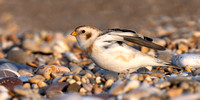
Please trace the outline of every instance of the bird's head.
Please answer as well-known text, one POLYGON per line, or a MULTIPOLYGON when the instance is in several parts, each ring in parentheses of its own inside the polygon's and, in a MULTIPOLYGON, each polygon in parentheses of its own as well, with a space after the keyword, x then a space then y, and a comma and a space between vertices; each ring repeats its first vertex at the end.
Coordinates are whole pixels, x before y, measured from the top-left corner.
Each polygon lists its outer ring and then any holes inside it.
POLYGON ((80 46, 85 49, 86 48, 90 46, 96 39, 99 35, 100 33, 101 35, 101 31, 94 27, 83 25, 85 26, 80 26, 75 29, 71 34, 73 36, 75 36, 80 46))

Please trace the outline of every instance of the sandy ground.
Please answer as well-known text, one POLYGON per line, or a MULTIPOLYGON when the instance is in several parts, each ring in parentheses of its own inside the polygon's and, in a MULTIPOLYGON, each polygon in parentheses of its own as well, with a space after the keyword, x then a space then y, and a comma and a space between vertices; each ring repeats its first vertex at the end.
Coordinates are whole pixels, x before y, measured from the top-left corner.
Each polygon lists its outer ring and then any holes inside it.
POLYGON ((148 28, 149 19, 153 18, 157 18, 159 16, 182 17, 189 17, 194 18, 192 17, 198 18, 200 14, 200 8, 199 10, 200 1, 196 0, 170 0, 172 1, 164 0, 107 0, 61 0, 58 1, 52 0, 0 0, 0 33, 17 33, 27 31, 27 30, 36 31, 46 30, 51 31, 59 31, 66 32, 75 28, 80 25, 90 25, 95 26, 99 28, 111 28, 116 27, 132 29, 138 30, 144 28, 148 28))

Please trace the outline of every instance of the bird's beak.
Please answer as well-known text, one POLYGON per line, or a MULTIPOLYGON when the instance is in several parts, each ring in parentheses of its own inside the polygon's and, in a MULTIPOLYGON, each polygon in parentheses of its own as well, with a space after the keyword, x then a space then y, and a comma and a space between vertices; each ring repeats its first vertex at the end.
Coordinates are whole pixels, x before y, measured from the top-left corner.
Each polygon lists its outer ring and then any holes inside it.
POLYGON ((75 31, 70 34, 73 36, 79 35, 77 34, 79 33, 76 33, 75 31))

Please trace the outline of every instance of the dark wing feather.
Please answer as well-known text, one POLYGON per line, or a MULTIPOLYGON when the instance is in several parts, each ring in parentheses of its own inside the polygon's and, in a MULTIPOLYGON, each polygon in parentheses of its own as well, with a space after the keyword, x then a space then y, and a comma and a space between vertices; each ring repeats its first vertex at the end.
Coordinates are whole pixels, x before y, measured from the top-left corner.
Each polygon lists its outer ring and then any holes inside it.
POLYGON ((140 45, 143 46, 154 49, 159 50, 165 50, 165 48, 152 42, 154 40, 150 38, 137 33, 137 32, 131 30, 123 29, 115 28, 113 29, 107 29, 102 32, 104 33, 100 35, 102 35, 107 34, 111 32, 115 32, 117 33, 112 33, 112 35, 115 35, 123 37, 123 40, 120 41, 126 41, 135 43, 140 45))
POLYGON ((124 38, 124 40, 138 44, 142 46, 143 46, 154 49, 159 50, 164 50, 166 49, 162 46, 156 44, 150 41, 143 39, 139 37, 123 36, 124 38))

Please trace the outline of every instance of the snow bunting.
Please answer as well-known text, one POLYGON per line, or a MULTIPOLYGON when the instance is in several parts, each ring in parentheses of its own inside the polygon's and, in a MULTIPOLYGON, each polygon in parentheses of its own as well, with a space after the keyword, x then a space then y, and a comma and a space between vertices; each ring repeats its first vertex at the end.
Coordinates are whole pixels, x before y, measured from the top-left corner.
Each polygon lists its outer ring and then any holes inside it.
POLYGON ((93 62, 99 66, 104 69, 109 70, 120 73, 130 73, 137 70, 138 68, 146 66, 166 66, 167 63, 155 58, 143 53, 136 49, 126 44, 125 42, 131 42, 154 49, 159 50, 165 50, 165 48, 152 42, 153 40, 150 38, 137 33, 137 32, 131 30, 123 29, 110 29, 102 30, 102 31, 94 27, 88 26, 78 26, 71 35, 75 36, 81 48, 82 49, 86 52, 93 61, 93 62))

